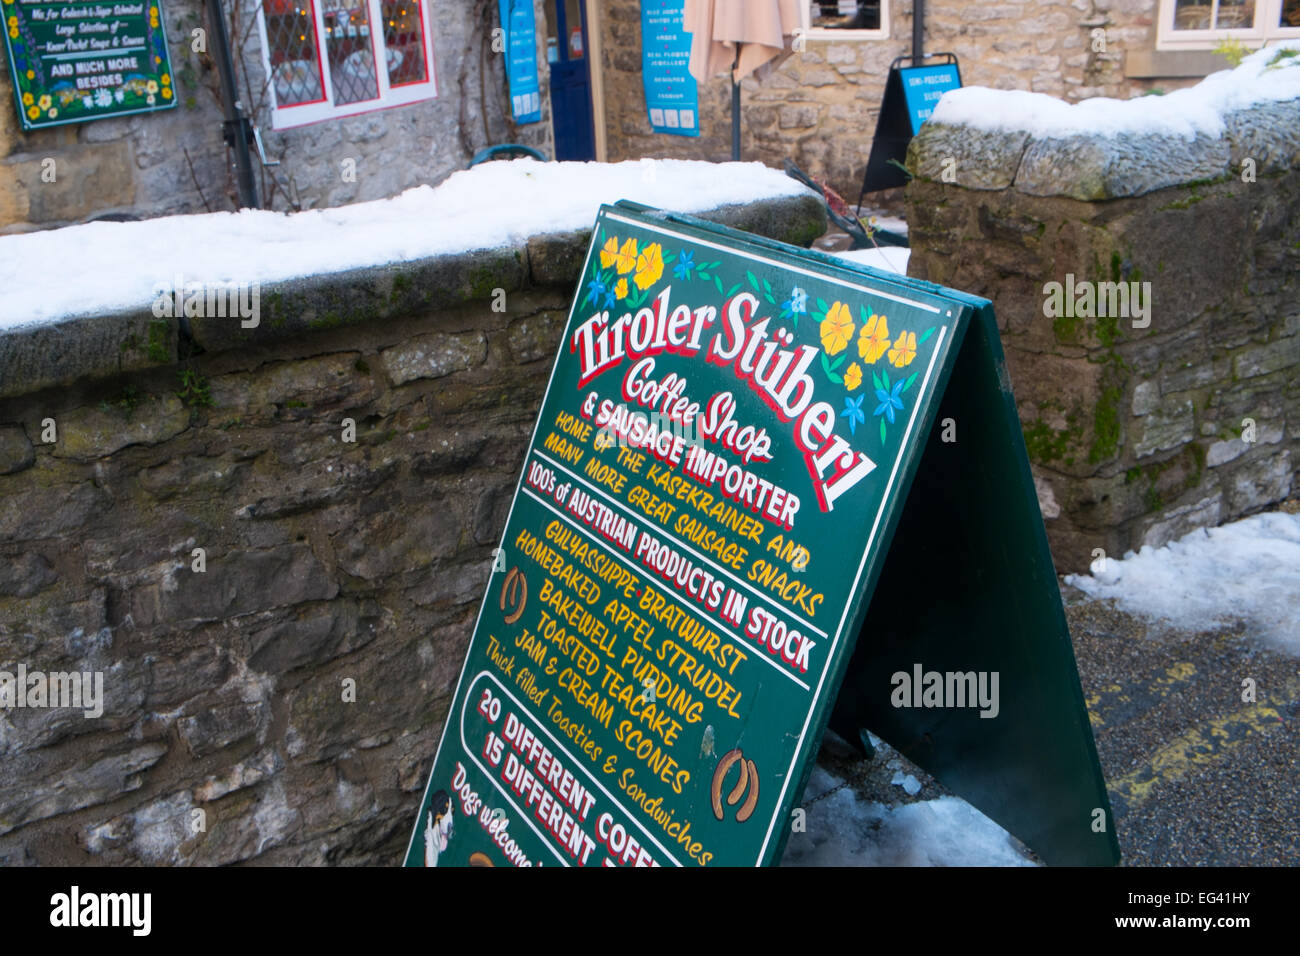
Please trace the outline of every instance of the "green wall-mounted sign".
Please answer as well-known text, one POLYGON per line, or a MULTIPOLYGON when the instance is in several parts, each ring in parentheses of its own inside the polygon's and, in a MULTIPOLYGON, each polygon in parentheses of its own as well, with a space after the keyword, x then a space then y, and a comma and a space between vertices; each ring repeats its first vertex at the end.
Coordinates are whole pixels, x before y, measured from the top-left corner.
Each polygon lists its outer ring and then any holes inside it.
POLYGON ((175 94, 159 0, 33 2, 29 0, 0 0, 5 24, 5 43, 22 127, 27 130, 175 107, 175 94))
POLYGON ((828 720, 851 735, 870 725, 1015 832, 1031 831, 1031 845, 1050 861, 1114 863, 1116 844, 1046 541, 988 302, 705 223, 624 203, 602 207, 558 356, 406 855, 407 865, 751 865, 777 862, 828 720), (1041 780, 1042 802, 1021 806, 1021 780, 1041 780))

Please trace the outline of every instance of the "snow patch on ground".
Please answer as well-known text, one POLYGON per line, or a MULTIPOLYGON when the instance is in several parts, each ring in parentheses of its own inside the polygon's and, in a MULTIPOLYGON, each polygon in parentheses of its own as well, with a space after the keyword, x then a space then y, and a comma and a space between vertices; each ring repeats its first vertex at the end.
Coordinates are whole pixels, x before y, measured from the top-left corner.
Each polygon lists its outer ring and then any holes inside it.
POLYGON ((910 247, 886 247, 852 250, 833 253, 836 257, 855 263, 868 265, 889 273, 906 275, 907 265, 910 255, 910 247))
POLYGON ((1159 549, 1148 546, 1121 559, 1099 557, 1091 566, 1091 575, 1066 575, 1065 582, 1096 598, 1112 598, 1120 609, 1182 630, 1202 631, 1240 621, 1278 650, 1300 658, 1300 515, 1277 512, 1256 515, 1218 528, 1197 530, 1159 549))
POLYGON ((1236 69, 1215 72, 1194 86, 1161 95, 1142 95, 1126 100, 1098 97, 1071 104, 1042 93, 969 87, 946 92, 931 115, 937 123, 965 125, 989 131, 1026 131, 1039 138, 1063 137, 1077 134, 1116 136, 1140 134, 1166 134, 1190 139, 1201 133, 1216 138, 1224 133, 1223 117, 1226 113, 1258 104, 1300 98, 1300 57, 1284 58, 1270 68, 1270 61, 1284 48, 1300 49, 1300 41, 1292 40, 1268 46, 1244 58, 1236 69))
MULTIPOLYGON (((963 800, 951 796, 889 808, 879 803, 862 801, 849 786, 807 807, 806 832, 791 834, 781 865, 802 866, 1029 866, 1034 864, 1014 846, 1007 832, 963 800)), ((829 790, 842 782, 819 766, 814 768, 804 795, 810 798, 829 790)))
POLYGON ((678 160, 631 161, 614 164, 520 160, 491 162, 454 174, 437 187, 419 186, 390 199, 290 214, 258 210, 164 217, 137 222, 98 222, 0 238, 0 286, 5 292, 0 329, 149 305, 161 287, 171 288, 178 273, 187 283, 264 283, 520 242, 532 235, 590 228, 600 204, 627 199, 670 211, 697 212, 719 206, 807 192, 800 183, 760 163, 716 163, 678 160))

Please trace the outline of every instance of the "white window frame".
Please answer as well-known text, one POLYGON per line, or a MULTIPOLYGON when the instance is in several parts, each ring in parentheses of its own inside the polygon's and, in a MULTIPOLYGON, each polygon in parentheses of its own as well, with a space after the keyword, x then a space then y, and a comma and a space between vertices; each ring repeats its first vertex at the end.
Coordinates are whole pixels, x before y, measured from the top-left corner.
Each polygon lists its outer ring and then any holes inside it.
POLYGON ((1280 27, 1271 25, 1279 23, 1284 0, 1255 0, 1254 25, 1244 28, 1218 27, 1200 30, 1174 30, 1174 24, 1177 7, 1176 0, 1160 0, 1158 15, 1157 50, 1211 50, 1226 40, 1236 40, 1248 47, 1259 47, 1270 41, 1282 39, 1300 38, 1300 27, 1280 27))
POLYGON ((800 0, 800 13, 802 29, 808 39, 818 41, 829 41, 833 40, 854 41, 888 40, 890 36, 890 0, 881 0, 880 28, 875 30, 863 29, 837 29, 811 26, 811 0, 800 0))
POLYGON ((421 0, 422 36, 426 67, 426 80, 392 87, 389 82, 386 53, 383 43, 381 0, 365 0, 369 16, 369 37, 378 86, 378 95, 370 100, 336 105, 325 38, 324 4, 319 0, 295 0, 311 5, 315 35, 315 46, 324 96, 322 100, 282 106, 277 102, 266 20, 266 2, 258 3, 258 26, 263 62, 271 104, 272 129, 288 129, 328 120, 434 99, 437 95, 437 87, 432 22, 430 6, 436 0, 421 0))

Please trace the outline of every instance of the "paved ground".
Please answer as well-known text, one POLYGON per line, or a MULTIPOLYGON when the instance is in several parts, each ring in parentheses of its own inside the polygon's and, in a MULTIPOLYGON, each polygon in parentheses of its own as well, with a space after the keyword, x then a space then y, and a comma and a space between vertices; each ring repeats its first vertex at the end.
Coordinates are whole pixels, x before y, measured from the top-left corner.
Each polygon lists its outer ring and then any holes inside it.
MULTIPOLYGON (((1258 648, 1238 627, 1193 634, 1163 633, 1134 617, 1067 587, 1067 613, 1084 691, 1115 816, 1123 865, 1300 865, 1300 661, 1258 648), (1244 679, 1254 680, 1256 702, 1242 701, 1244 679)), ((861 798, 891 805, 936 798, 949 791, 886 745, 873 761, 860 761, 828 741, 818 759, 825 768, 851 784, 861 798), (897 768, 914 775, 923 787, 911 797, 891 781, 897 768)), ((805 803, 820 795, 806 792, 805 803)))

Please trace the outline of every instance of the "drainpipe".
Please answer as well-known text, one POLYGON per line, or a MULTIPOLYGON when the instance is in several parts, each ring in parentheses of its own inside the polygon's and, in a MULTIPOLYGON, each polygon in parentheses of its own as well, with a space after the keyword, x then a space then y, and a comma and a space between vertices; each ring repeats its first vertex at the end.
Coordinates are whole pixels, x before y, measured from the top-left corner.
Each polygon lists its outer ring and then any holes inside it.
POLYGON ((222 96, 224 118, 223 135, 226 143, 234 149, 240 208, 259 208, 250 150, 250 124, 243 114, 236 87, 233 60, 223 11, 220 0, 205 0, 213 41, 211 47, 217 67, 222 96))

